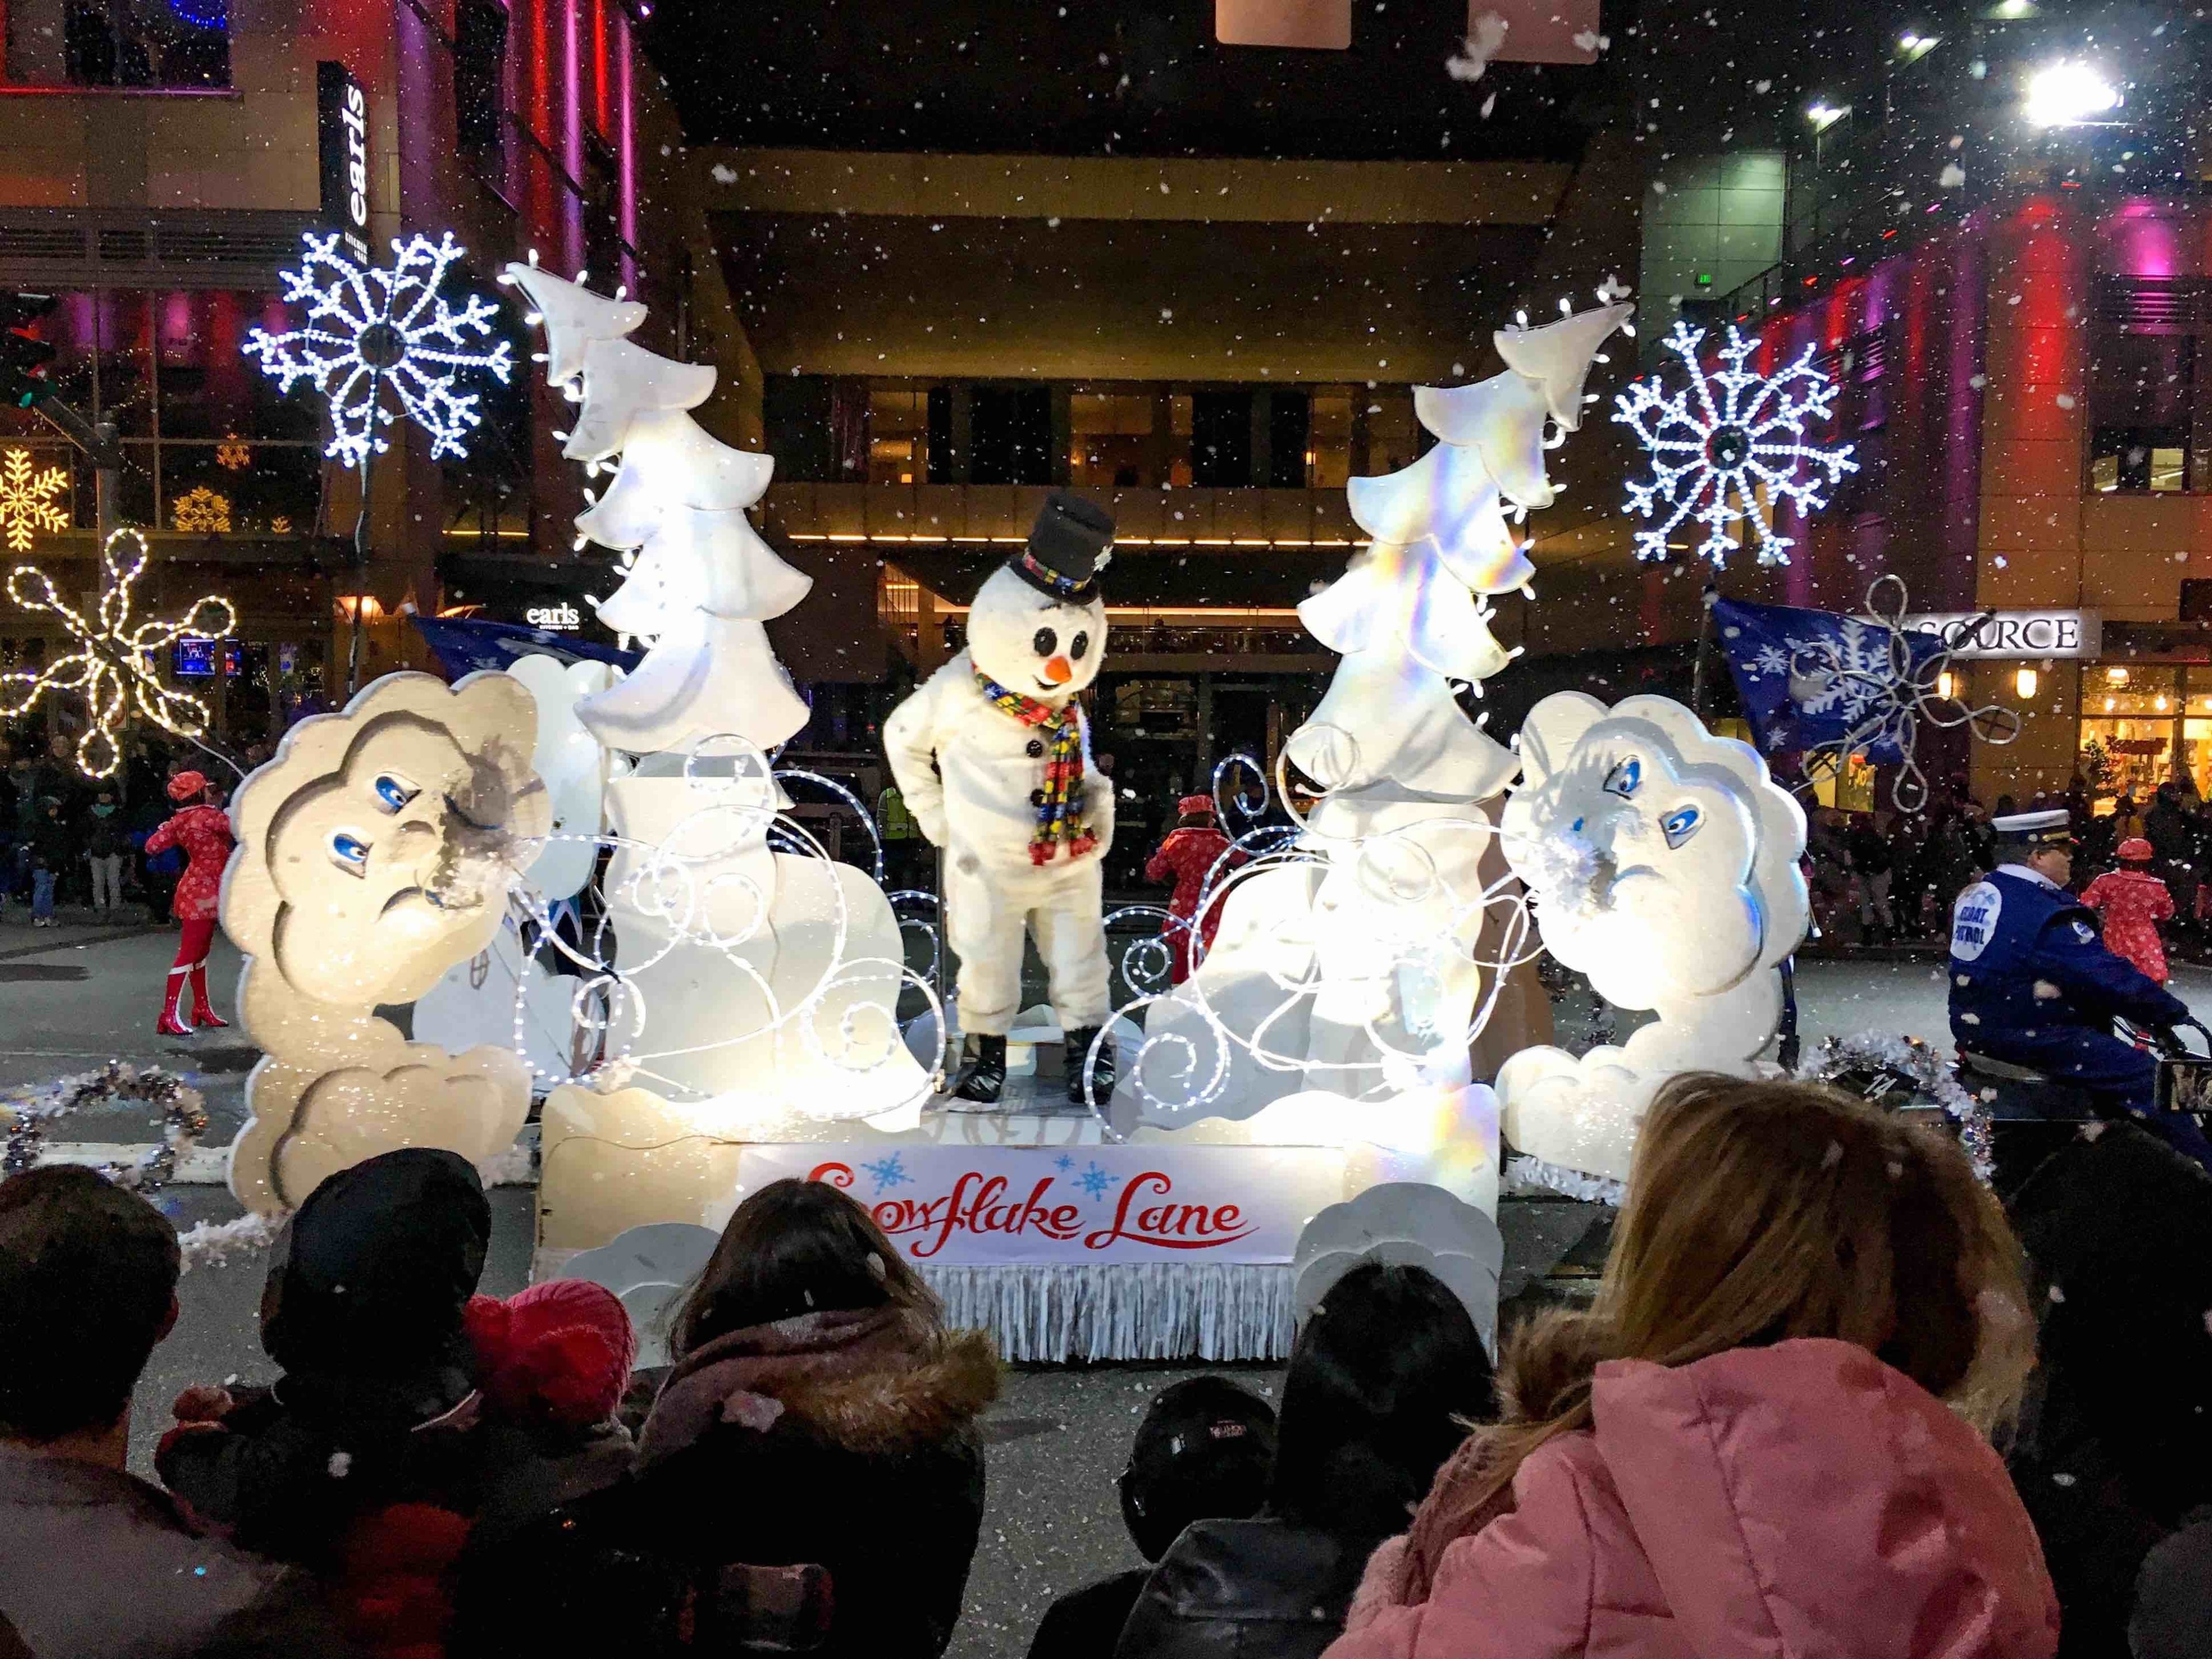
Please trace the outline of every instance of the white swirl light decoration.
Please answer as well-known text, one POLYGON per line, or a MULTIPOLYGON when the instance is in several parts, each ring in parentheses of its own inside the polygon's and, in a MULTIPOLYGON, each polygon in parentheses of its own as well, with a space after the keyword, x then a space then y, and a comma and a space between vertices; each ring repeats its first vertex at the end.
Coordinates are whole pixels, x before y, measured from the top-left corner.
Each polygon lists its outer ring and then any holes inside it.
MULTIPOLYGON (((895 1006, 908 988, 919 992, 927 1006, 912 1023, 932 1022, 942 1051, 946 1018, 928 980, 899 960, 848 953, 854 922, 841 886, 829 883, 829 937, 820 970, 793 995, 746 953, 770 945, 778 918, 775 896, 741 862, 750 852, 814 861, 833 872, 840 865, 803 823, 775 808, 766 755, 745 739, 726 732, 691 745, 684 760, 683 781, 698 799, 651 841, 617 834, 547 836, 546 842, 580 842, 611 854, 596 884, 599 921, 590 938, 574 944, 558 928, 550 902, 519 881, 509 897, 540 951, 560 959, 572 970, 570 1064, 564 1071, 530 1061, 541 1085, 580 1082, 603 1087, 642 1083, 675 1100, 709 1101, 716 1096, 678 1074, 705 1056, 774 1052, 785 1038, 796 1038, 813 1059, 844 1072, 867 1073, 908 1045, 895 1006), (690 952, 707 953, 694 974, 757 1001, 763 1018, 732 1021, 734 1032, 700 1042, 653 1038, 657 1013, 648 988, 653 970, 690 952), (883 984, 896 987, 878 1002, 872 994, 883 984)), ((527 1054, 527 976, 517 980, 513 1013, 517 1052, 527 1054)), ((869 1113, 921 1105, 934 1090, 935 1079, 925 1073, 905 1100, 870 1104, 869 1113)), ((835 780, 791 772, 827 787, 849 797, 835 780)))
POLYGON ((325 453, 356 471, 390 446, 384 432, 397 418, 382 403, 380 388, 390 386, 405 415, 430 435, 432 459, 465 454, 465 434, 481 422, 477 395, 455 389, 462 372, 485 371, 506 384, 514 366, 508 342, 489 338, 498 307, 483 295, 465 295, 458 310, 441 290, 451 266, 466 251, 447 232, 435 243, 420 234, 391 243, 396 261, 391 269, 358 266, 341 252, 338 234, 304 233, 301 268, 283 272, 286 301, 307 308, 303 325, 276 335, 254 327, 240 348, 288 392, 301 379, 310 382, 328 404, 334 434, 325 453))
MULTIPOLYGON (((1425 924, 1420 948, 1395 950, 1389 966, 1394 979, 1437 982, 1440 957, 1482 970, 1486 982, 1463 1036, 1425 1029, 1416 1048, 1368 1016, 1359 1028, 1379 1058, 1356 1060, 1293 1052, 1284 1034, 1302 1030, 1326 983, 1320 970, 1300 971, 1298 951, 1286 951, 1267 970, 1279 1000, 1255 1020, 1232 1019, 1212 1001, 1204 977, 1195 972, 1180 987, 1176 1011, 1195 1010, 1198 1029, 1148 1030, 1134 1053, 1120 1055, 1117 1072, 1147 1116, 1189 1121, 1203 1115, 1221 1099, 1236 1066, 1297 1075, 1343 1091, 1348 1075, 1363 1081, 1352 1097, 1380 1100, 1413 1086, 1421 1064, 1440 1048, 1473 1043, 1488 1022, 1509 972, 1541 955, 1519 881, 1506 874, 1463 895, 1454 890, 1421 838, 1465 834, 1486 842, 1497 836, 1497 826, 1480 817, 1433 818, 1365 837, 1331 835, 1291 805, 1284 758, 1278 761, 1276 783, 1291 823, 1260 823, 1268 799, 1262 774, 1257 805, 1241 796, 1238 807, 1254 821, 1210 870, 1196 914, 1227 902, 1239 886, 1270 874, 1310 865, 1347 872, 1359 886, 1383 890, 1393 902, 1421 908, 1425 924), (1495 949, 1468 948, 1462 933, 1495 935, 1495 949), (1172 1058, 1159 1087, 1154 1054, 1172 1058), (1494 929, 1481 927, 1502 909, 1494 929), (1231 867, 1239 852, 1249 861, 1231 867)), ((1147 975, 1129 970, 1127 957, 1158 939, 1133 945, 1124 957, 1123 980, 1139 994, 1116 1009, 1084 1059, 1084 1099, 1109 1140, 1124 1142, 1129 1127, 1109 1115, 1096 1088, 1097 1058, 1116 1026, 1169 1000, 1168 991, 1139 989, 1147 975)), ((1215 775, 1217 793, 1230 764, 1249 757, 1232 757, 1215 775)))
POLYGON ((1759 347, 1729 324, 1719 367, 1708 376, 1698 353, 1705 331, 1679 321, 1663 344, 1683 361, 1689 383, 1670 394, 1656 374, 1632 382, 1617 398, 1613 420, 1629 425, 1651 459, 1652 478, 1628 483, 1628 510, 1657 525, 1634 532, 1639 560, 1662 561, 1668 556, 1668 535, 1686 521, 1701 522, 1708 532, 1695 550, 1718 569, 1742 544, 1728 529, 1741 521, 1751 525, 1760 566, 1786 565, 1792 538, 1780 535, 1769 522, 1759 493, 1790 499, 1802 515, 1826 506, 1823 489, 1858 468, 1850 445, 1825 447, 1808 441, 1808 427, 1830 422, 1838 386, 1814 366, 1812 345, 1790 366, 1769 377, 1744 367, 1759 347))
POLYGON ((135 528, 112 532, 101 551, 108 579, 94 614, 88 617, 63 600, 51 579, 34 565, 17 565, 6 584, 10 599, 26 610, 47 611, 59 617, 76 647, 36 671, 0 675, 0 715, 13 717, 27 713, 51 692, 76 692, 84 698, 90 720, 75 750, 76 764, 88 779, 113 777, 122 761, 117 734, 134 703, 140 714, 173 734, 197 742, 206 732, 210 712, 200 700, 166 686, 153 665, 154 654, 189 636, 222 639, 236 628, 236 612, 228 599, 204 595, 174 621, 131 622, 135 586, 151 557, 147 538, 135 528))

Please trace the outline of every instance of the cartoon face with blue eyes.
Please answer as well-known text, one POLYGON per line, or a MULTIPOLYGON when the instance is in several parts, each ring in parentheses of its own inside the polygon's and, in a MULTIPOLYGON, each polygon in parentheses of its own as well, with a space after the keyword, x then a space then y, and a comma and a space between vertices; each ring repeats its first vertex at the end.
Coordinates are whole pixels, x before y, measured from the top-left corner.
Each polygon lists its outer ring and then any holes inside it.
POLYGON ((428 990, 451 962, 475 953, 497 927, 502 907, 487 889, 498 866, 459 857, 459 842, 483 827, 516 821, 515 804, 528 790, 531 806, 520 832, 543 836, 549 816, 542 787, 530 771, 527 732, 516 751, 516 775, 464 749, 452 732, 425 719, 400 717, 371 720, 356 733, 338 769, 312 780, 291 793, 268 825, 265 850, 270 872, 283 902, 274 928, 275 955, 284 978, 319 1001, 349 1005, 405 1002, 428 990))
POLYGON ((1759 909, 1747 887, 1756 838, 1753 806, 1731 774, 1714 766, 1684 764, 1659 732, 1640 721, 1612 729, 1601 720, 1585 731, 1560 765, 1536 787, 1516 792, 1513 832, 1537 851, 1526 854, 1540 890, 1539 919, 1546 945, 1561 959, 1589 974, 1600 994, 1624 1007, 1652 1008, 1671 994, 1708 994, 1735 981, 1757 959, 1762 933, 1759 909))

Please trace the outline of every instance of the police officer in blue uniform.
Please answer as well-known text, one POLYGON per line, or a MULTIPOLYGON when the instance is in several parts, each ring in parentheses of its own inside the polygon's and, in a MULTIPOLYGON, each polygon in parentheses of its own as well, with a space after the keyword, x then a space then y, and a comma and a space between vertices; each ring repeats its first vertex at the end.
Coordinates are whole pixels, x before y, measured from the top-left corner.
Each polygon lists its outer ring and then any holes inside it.
POLYGON ((1949 1008, 1953 1033, 1963 1049, 2027 1067, 2087 1091, 2102 1112, 2135 1115, 2184 1154, 2212 1170, 2212 1146, 2188 1114, 2159 1111, 2155 1103, 2156 1061, 2152 1055, 2112 1034, 2115 1016, 2144 1027, 2164 1028, 2192 1022, 2188 1007, 2104 945, 2097 916, 2068 892, 2073 844, 2069 812, 2060 808, 1994 818, 1998 867, 1955 901, 1951 942, 1949 1008))

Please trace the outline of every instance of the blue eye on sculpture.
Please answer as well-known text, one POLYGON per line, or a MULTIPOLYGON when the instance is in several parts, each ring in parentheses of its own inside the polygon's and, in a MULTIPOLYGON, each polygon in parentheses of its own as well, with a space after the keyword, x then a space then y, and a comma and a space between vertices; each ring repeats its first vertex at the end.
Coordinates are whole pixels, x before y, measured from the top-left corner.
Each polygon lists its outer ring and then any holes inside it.
POLYGON ((330 845, 332 861, 337 867, 356 877, 364 876, 371 844, 362 838, 351 833, 341 831, 331 836, 330 845))
POLYGON ((1641 782, 1641 768, 1639 760, 1632 757, 1616 764, 1607 775, 1603 787, 1606 791, 1626 799, 1632 798, 1641 782))
POLYGON ((1661 830, 1669 848, 1677 848, 1692 837, 1703 824, 1702 812, 1696 806, 1683 806, 1665 816, 1661 821, 1661 830))
POLYGON ((404 808, 420 792, 416 787, 395 775, 381 774, 375 779, 374 788, 380 802, 387 811, 397 812, 404 808))

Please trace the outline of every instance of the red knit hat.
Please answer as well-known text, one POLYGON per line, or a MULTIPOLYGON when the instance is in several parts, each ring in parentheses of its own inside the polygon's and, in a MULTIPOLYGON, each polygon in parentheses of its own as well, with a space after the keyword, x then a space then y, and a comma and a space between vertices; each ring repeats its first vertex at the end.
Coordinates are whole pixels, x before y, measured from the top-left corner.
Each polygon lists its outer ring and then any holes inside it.
POLYGON ((204 774, 196 770, 186 770, 177 774, 170 779, 166 791, 172 801, 183 802, 200 796, 207 789, 207 781, 204 774))
POLYGON ((2123 862, 2148 862, 2154 856, 2154 848, 2147 839, 2139 836, 2128 838, 2121 842, 2117 850, 2118 856, 2123 862))
POLYGON ((477 1356, 479 1383, 487 1399, 513 1416, 544 1419, 562 1426, 581 1429, 610 1417, 626 1390, 635 1353, 635 1336, 627 1311, 615 1293, 590 1280, 560 1279, 533 1285, 503 1301, 482 1295, 471 1298, 465 1314, 465 1328, 477 1356))
POLYGON ((1215 805, 1211 796, 1203 794, 1193 794, 1181 798, 1177 808, 1179 816, 1213 816, 1215 805))

